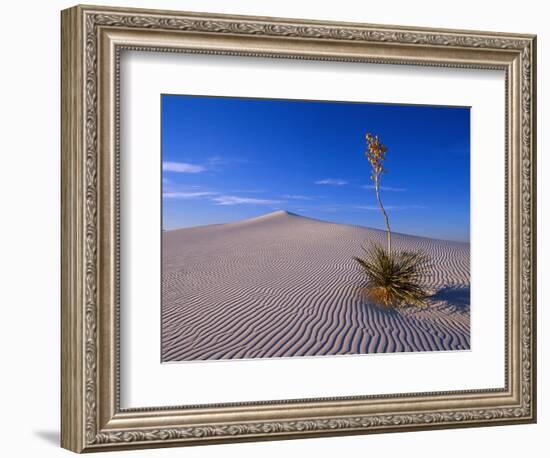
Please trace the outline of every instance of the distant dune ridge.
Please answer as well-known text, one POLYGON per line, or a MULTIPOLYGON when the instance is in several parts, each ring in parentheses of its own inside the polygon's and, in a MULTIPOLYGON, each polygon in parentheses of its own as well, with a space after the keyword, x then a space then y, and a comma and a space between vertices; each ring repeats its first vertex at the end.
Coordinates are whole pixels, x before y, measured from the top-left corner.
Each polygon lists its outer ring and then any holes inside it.
POLYGON ((361 244, 369 241, 385 243, 385 232, 364 227, 324 222, 280 211, 240 222, 166 231, 162 235, 162 361, 175 361, 229 359, 451 350, 470 349, 470 248, 468 243, 450 242, 393 233, 393 249, 422 249, 428 253, 433 263, 433 273, 425 279, 425 285, 434 295, 428 308, 409 307, 398 311, 385 309, 368 302, 362 290, 366 279, 352 256, 361 255, 361 244))

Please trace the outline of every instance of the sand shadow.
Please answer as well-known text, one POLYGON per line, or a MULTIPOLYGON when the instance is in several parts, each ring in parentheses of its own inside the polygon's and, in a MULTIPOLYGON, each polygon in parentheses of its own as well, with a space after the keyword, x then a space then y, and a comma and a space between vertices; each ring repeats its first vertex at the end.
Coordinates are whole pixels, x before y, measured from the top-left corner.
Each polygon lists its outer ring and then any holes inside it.
MULTIPOLYGON (((445 302, 459 312, 468 312, 470 307, 470 287, 447 286, 442 288, 428 298, 430 302, 445 302)), ((366 288, 357 294, 358 297, 362 306, 371 307, 387 316, 393 316, 400 315, 404 312, 416 308, 412 305, 407 305, 403 307, 386 307, 375 302, 370 299, 365 292, 366 288)), ((425 307, 420 307, 421 309, 425 307)))
POLYGON ((468 311, 470 306, 470 287, 464 287, 448 286, 450 287, 445 287, 436 292, 431 298, 432 300, 437 301, 442 301, 446 302, 450 305, 455 307, 459 311, 468 311))
POLYGON ((53 430, 40 430, 38 431, 34 431, 34 436, 38 437, 44 441, 53 445, 58 446, 60 445, 60 435, 59 431, 53 430))

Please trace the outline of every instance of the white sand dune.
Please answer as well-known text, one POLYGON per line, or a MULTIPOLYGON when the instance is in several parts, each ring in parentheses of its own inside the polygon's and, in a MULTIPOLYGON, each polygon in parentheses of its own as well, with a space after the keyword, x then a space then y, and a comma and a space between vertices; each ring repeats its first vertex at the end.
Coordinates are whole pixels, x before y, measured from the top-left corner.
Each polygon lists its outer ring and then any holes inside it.
POLYGON ((329 355, 470 349, 469 244, 444 241, 399 234, 392 235, 394 249, 423 249, 431 256, 434 271, 425 279, 426 285, 435 294, 428 308, 409 307, 398 311, 385 309, 368 302, 362 293, 365 279, 353 256, 361 254, 361 246, 365 241, 385 242, 385 233, 376 229, 325 222, 279 211, 241 222, 167 231, 163 233, 162 318, 162 361, 175 361, 329 355))

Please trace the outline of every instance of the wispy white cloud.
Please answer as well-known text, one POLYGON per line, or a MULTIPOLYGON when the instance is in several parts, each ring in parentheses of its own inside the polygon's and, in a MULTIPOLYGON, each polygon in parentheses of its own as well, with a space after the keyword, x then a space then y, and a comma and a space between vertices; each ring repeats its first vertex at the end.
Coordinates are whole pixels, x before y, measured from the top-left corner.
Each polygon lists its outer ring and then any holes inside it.
POLYGON ((227 192, 234 194, 243 194, 241 193, 248 194, 257 194, 266 193, 266 190, 259 189, 245 190, 241 189, 237 189, 235 190, 228 190, 227 192))
POLYGON ((380 210, 380 208, 379 206, 369 205, 357 205, 353 207, 353 208, 361 210, 366 210, 371 211, 380 210))
POLYGON ((198 173, 206 171, 206 167, 201 165, 182 162, 175 162, 167 161, 162 163, 162 167, 163 171, 173 172, 180 173, 198 173))
POLYGON ((172 199, 192 199, 204 197, 213 196, 217 194, 213 192, 203 191, 192 191, 188 192, 163 192, 163 198, 172 199))
MULTIPOLYGON (((394 211, 414 209, 424 209, 428 207, 421 205, 388 205, 383 207, 387 210, 394 210, 394 211)), ((353 208, 361 210, 373 211, 380 210, 380 207, 375 205, 355 205, 353 208)))
MULTIPOLYGON (((391 192, 403 192, 406 190, 403 188, 386 186, 380 186, 380 190, 391 192)), ((366 189, 370 189, 374 190, 376 186, 372 185, 363 185, 362 188, 366 189)))
POLYGON ((207 160, 207 163, 213 166, 232 164, 244 164, 249 163, 249 159, 238 157, 226 157, 219 155, 210 156, 207 160))
POLYGON ((339 179, 326 178, 328 179, 319 180, 314 182, 315 184, 322 185, 326 185, 341 186, 346 185, 349 183, 345 180, 339 179))
POLYGON ((342 211, 351 209, 349 205, 332 203, 317 205, 316 204, 312 205, 305 203, 296 204, 298 207, 294 210, 304 212, 335 212, 342 211))
POLYGON ((288 194, 286 194, 281 197, 285 199, 296 200, 314 200, 314 198, 310 196, 298 195, 288 194))
POLYGON ((249 162, 248 160, 236 157, 225 157, 216 155, 208 158, 201 164, 197 164, 185 162, 165 161, 162 165, 163 171, 181 173, 199 173, 207 171, 212 172, 219 172, 223 166, 233 164, 245 164, 249 162))
POLYGON ((219 205, 239 205, 243 204, 262 205, 272 205, 281 203, 282 201, 278 200, 266 199, 262 199, 243 197, 227 195, 220 195, 211 199, 219 205))
MULTIPOLYGON (((163 199, 178 200, 204 199, 210 201, 216 205, 238 205, 242 204, 259 205, 272 205, 284 202, 284 200, 266 198, 246 197, 232 194, 228 194, 218 191, 205 189, 197 185, 188 185, 182 188, 175 187, 177 188, 170 187, 163 192, 163 199)), ((239 193, 254 192, 261 192, 259 191, 239 191, 239 193)))

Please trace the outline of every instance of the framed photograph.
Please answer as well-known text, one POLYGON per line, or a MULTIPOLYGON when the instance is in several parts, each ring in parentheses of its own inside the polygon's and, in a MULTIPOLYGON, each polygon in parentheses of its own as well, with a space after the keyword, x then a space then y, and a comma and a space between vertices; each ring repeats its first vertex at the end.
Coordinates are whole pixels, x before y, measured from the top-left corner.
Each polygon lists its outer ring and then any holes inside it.
POLYGON ((528 35, 84 6, 62 11, 62 447, 79 452, 525 423, 536 422, 536 162, 536 37, 528 35))

